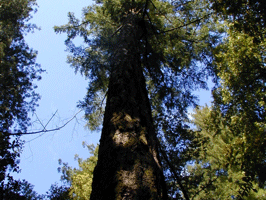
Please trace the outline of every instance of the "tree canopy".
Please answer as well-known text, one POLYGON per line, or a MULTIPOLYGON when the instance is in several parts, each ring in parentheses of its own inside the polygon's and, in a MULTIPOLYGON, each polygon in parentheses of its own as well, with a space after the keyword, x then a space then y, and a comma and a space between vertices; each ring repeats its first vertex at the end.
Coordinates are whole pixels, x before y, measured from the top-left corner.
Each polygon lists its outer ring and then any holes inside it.
POLYGON ((226 0, 209 0, 212 4, 213 9, 217 12, 220 18, 223 18, 229 21, 234 23, 234 25, 238 31, 243 31, 251 36, 255 36, 254 37, 255 40, 259 40, 265 38, 266 6, 263 0, 238 0, 234 1, 226 0))
MULTIPOLYGON (((133 198, 158 199, 265 199, 266 175, 266 153, 265 122, 266 118, 265 67, 265 4, 260 0, 248 1, 194 0, 174 1, 152 0, 95 0, 96 4, 84 8, 82 19, 78 20, 72 12, 68 14, 69 21, 66 25, 54 27, 57 33, 67 33, 65 43, 69 52, 68 63, 89 80, 88 91, 83 101, 79 101, 79 107, 84 108, 89 127, 94 130, 102 125, 102 136, 100 145, 98 163, 98 147, 87 146, 93 155, 85 161, 78 157, 79 169, 71 168, 64 162, 61 170, 63 178, 71 187, 53 185, 45 197, 52 199, 104 199, 108 195, 115 199, 133 198), (211 76, 216 85, 212 89, 213 103, 209 106, 197 107, 192 122, 196 127, 191 126, 188 114, 188 107, 197 106, 197 99, 192 92, 200 88, 208 89, 207 80, 211 76), (77 47, 73 41, 77 37, 82 37, 85 42, 77 47)), ((32 186, 25 181, 14 181, 8 174, 8 169, 18 172, 18 158, 22 145, 20 138, 13 136, 25 133, 30 122, 28 113, 36 107, 39 95, 34 92, 33 80, 39 80, 42 71, 35 61, 37 52, 29 48, 24 39, 25 34, 37 28, 28 22, 35 7, 35 0, 1 0, 0 5, 0 169, 1 190, 3 198, 31 199, 46 198, 35 193, 32 186)))
POLYGON ((78 71, 91 79, 87 97, 80 105, 86 107, 88 119, 95 123, 100 117, 102 110, 97 110, 97 106, 102 106, 103 102, 98 98, 106 94, 111 65, 114 61, 113 48, 120 38, 116 38, 124 25, 123 21, 132 10, 138 15, 138 25, 141 31, 140 44, 142 46, 141 59, 152 108, 153 116, 157 132, 160 136, 161 154, 171 195, 177 198, 184 198, 185 193, 192 198, 214 198, 220 195, 221 198, 245 198, 260 197, 263 186, 265 181, 263 171, 265 156, 265 59, 265 5, 260 1, 175 1, 171 2, 165 1, 96 1, 96 5, 85 8, 83 17, 81 21, 75 18, 73 13, 69 13, 69 24, 55 28, 56 32, 66 32, 68 36, 66 43, 71 54, 68 58, 68 62, 78 71), (216 81, 216 86, 213 91, 214 102, 212 107, 197 110, 194 123, 198 126, 199 131, 190 130, 187 123, 187 108, 196 102, 192 94, 193 90, 200 87, 206 88, 206 78, 212 74, 216 81), (83 37, 86 45, 76 47, 72 41, 77 36, 83 37), (176 173, 168 173, 169 168, 176 173), (224 190, 225 184, 228 190, 224 190), (258 194, 253 193, 259 190, 258 194))
MULTIPOLYGON (((193 102, 191 93, 188 91, 200 87, 206 87, 205 79, 208 73, 211 73, 211 69, 197 65, 197 61, 203 61, 208 62, 209 57, 212 53, 210 48, 218 38, 215 34, 210 34, 211 31, 215 32, 214 26, 209 21, 208 5, 203 3, 195 2, 188 2, 182 9, 178 10, 179 5, 171 4, 166 1, 96 1, 96 5, 91 6, 84 8, 82 20, 76 19, 73 13, 68 13, 69 23, 60 27, 56 26, 54 30, 58 33, 67 33, 67 39, 65 42, 71 54, 68 57, 68 61, 77 73, 79 71, 84 75, 89 78, 89 84, 88 95, 80 105, 85 107, 88 115, 96 111, 96 106, 101 106, 101 102, 96 98, 102 94, 106 94, 110 72, 110 65, 113 61, 112 52, 112 48, 119 39, 117 34, 122 27, 123 16, 135 9, 138 17, 141 34, 140 38, 142 49, 141 55, 145 75, 151 86, 156 84, 156 92, 158 97, 166 99, 161 103, 168 102, 164 105, 169 109, 175 107, 179 109, 181 113, 185 112, 185 107, 193 102), (84 40, 84 44, 80 46, 76 46, 72 41, 74 38, 81 36, 84 40), (194 10, 190 10, 193 6, 197 6, 194 10), (143 17, 145 22, 142 25, 143 17)), ((150 98, 151 100, 159 98, 150 98)))

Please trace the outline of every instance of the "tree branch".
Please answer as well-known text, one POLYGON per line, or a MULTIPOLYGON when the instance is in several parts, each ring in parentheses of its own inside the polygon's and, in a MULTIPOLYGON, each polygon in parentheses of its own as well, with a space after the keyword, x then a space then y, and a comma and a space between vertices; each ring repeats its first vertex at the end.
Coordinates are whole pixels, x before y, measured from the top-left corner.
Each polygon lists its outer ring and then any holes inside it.
POLYGON ((43 129, 38 131, 24 133, 20 132, 16 133, 3 132, 7 135, 14 136, 27 135, 31 135, 35 134, 44 133, 51 132, 59 130, 63 128, 73 120, 82 110, 79 110, 75 115, 64 124, 61 126, 53 129, 47 130, 46 128, 47 126, 50 122, 57 112, 58 111, 56 111, 46 124, 44 127, 43 125, 38 118, 37 116, 37 118, 39 122, 40 122, 43 127, 43 129))
POLYGON ((158 143, 159 149, 163 156, 163 157, 167 163, 168 167, 169 165, 170 170, 174 176, 179 185, 184 196, 186 200, 189 200, 189 197, 186 190, 181 182, 181 180, 176 172, 176 169, 175 171, 174 167, 169 160, 169 159, 166 153, 162 148, 160 142, 159 144, 159 140, 158 143))
POLYGON ((199 22, 203 19, 211 15, 213 13, 211 13, 205 16, 195 20, 182 25, 168 30, 157 33, 158 34, 162 34, 173 31, 179 29, 183 27, 185 27, 189 25, 194 23, 199 22))

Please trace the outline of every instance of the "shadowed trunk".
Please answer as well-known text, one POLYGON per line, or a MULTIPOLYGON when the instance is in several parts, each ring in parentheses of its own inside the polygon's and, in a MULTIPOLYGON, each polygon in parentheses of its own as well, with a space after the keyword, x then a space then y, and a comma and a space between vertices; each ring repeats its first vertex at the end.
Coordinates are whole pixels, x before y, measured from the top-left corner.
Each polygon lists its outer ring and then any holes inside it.
POLYGON ((108 92, 102 133, 100 142, 98 162, 94 171, 94 175, 92 187, 91 200, 109 200, 136 199, 151 200, 167 199, 165 184, 163 175, 158 156, 156 137, 151 114, 151 109, 146 88, 145 80, 141 64, 141 51, 140 38, 142 33, 141 29, 138 25, 136 15, 131 13, 125 19, 122 27, 118 34, 118 40, 114 53, 108 92))

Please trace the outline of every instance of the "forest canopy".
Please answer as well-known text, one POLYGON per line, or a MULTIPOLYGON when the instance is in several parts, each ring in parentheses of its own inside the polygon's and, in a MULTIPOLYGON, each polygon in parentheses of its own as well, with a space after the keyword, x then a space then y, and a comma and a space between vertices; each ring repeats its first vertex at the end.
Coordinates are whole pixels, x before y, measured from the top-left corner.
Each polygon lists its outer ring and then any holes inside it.
POLYGON ((29 48, 24 40, 24 33, 33 30, 36 26, 27 23, 36 1, 18 0, 0 2, 0 82, 1 86, 0 101, 1 177, 3 191, 11 191, 2 194, 10 195, 31 196, 36 198, 65 199, 165 199, 265 199, 266 175, 266 135, 265 48, 265 5, 261 0, 251 1, 190 0, 176 1, 154 0, 97 0, 93 5, 85 7, 81 19, 76 18, 74 13, 68 13, 68 24, 53 27, 56 33, 67 34, 65 44, 69 53, 67 61, 74 70, 81 73, 89 82, 86 97, 78 103, 78 107, 84 109, 88 127, 92 130, 102 130, 100 144, 96 147, 87 145, 91 155, 88 159, 83 160, 77 156, 79 168, 73 168, 60 160, 62 177, 65 186, 52 185, 46 196, 37 196, 28 182, 14 182, 6 173, 8 167, 18 171, 17 157, 22 144, 18 137, 12 136, 12 132, 25 133, 30 123, 28 112, 33 111, 39 98, 32 81, 40 79, 41 68, 35 63, 36 52, 29 48), (201 89, 212 89, 212 102, 208 105, 200 106, 194 92, 201 89), (83 38, 82 45, 75 45, 75 38, 83 38), (10 178, 10 184, 4 185, 4 178, 10 178), (210 80, 214 86, 210 88, 210 80), (193 107, 195 112, 190 113, 193 107))

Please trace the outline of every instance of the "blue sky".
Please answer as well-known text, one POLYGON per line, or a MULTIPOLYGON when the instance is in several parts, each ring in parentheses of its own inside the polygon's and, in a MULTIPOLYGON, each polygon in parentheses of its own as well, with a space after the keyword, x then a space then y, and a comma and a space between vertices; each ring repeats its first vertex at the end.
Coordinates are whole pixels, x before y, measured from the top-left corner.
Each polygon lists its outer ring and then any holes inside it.
MULTIPOLYGON (((66 34, 55 34, 52 26, 59 25, 63 25, 68 22, 67 15, 68 12, 74 12, 77 17, 81 18, 82 8, 93 3, 91 0, 37 0, 39 7, 37 13, 33 15, 31 22, 36 24, 41 27, 41 30, 27 35, 26 40, 30 47, 38 51, 37 63, 39 63, 46 72, 42 74, 42 80, 37 83, 38 87, 37 92, 43 97, 39 102, 39 106, 36 111, 37 116, 43 124, 46 124, 54 113, 58 111, 52 121, 48 124, 47 129, 52 129, 62 125, 79 111, 76 107, 78 101, 83 99, 86 93, 86 89, 88 81, 79 74, 75 75, 74 71, 66 62, 66 57, 68 53, 65 50, 64 40, 66 39, 66 34)), ((94 143, 98 143, 100 137, 100 133, 93 133, 84 128, 85 124, 83 117, 84 113, 80 113, 75 120, 59 131, 42 134, 22 136, 22 139, 26 141, 20 160, 20 165, 21 173, 13 175, 18 179, 25 179, 36 187, 33 188, 39 193, 43 194, 50 188, 51 184, 58 182, 60 185, 60 175, 57 171, 58 166, 58 159, 62 159, 64 162, 68 162, 70 166, 77 167, 77 163, 74 159, 75 153, 86 159, 89 155, 88 150, 82 147, 82 141, 86 141, 89 144, 94 143)), ((210 92, 206 91, 201 91, 196 93, 200 96, 200 104, 202 105, 210 100, 210 92)), ((30 130, 38 130, 42 128, 39 122, 35 121, 34 125, 30 130)), ((36 114, 32 118, 36 121, 36 114)))
MULTIPOLYGON (((31 22, 36 24, 42 29, 32 34, 27 34, 26 40, 29 46, 38 51, 37 63, 39 63, 46 72, 42 74, 42 80, 37 82, 38 87, 37 91, 42 97, 36 110, 36 114, 42 123, 46 124, 53 114, 58 110, 55 116, 46 129, 52 129, 64 124, 69 119, 77 112, 80 111, 76 107, 78 101, 83 99, 86 93, 86 89, 88 81, 79 74, 75 75, 74 71, 66 62, 66 57, 68 53, 65 50, 64 40, 66 39, 66 34, 56 34, 52 27, 56 25, 63 25, 68 22, 67 15, 69 11, 75 13, 77 17, 81 17, 82 8, 91 4, 91 0, 36 0, 39 6, 38 12, 34 14, 31 22)), ((86 159, 89 155, 88 150, 82 147, 82 141, 86 141, 89 144, 93 143, 95 144, 99 142, 100 133, 92 133, 87 129, 84 128, 85 124, 83 117, 84 113, 80 113, 75 120, 59 131, 46 133, 42 135, 23 136, 22 139, 26 141, 20 160, 20 165, 21 173, 15 175, 16 178, 25 179, 29 182, 35 185, 34 189, 41 194, 45 193, 55 181, 60 183, 60 175, 57 171, 58 166, 58 159, 61 158, 64 162, 68 162, 70 166, 77 166, 77 162, 74 159, 75 153, 86 159)), ((29 130, 41 129, 41 124, 37 120, 29 130)), ((36 120, 36 115, 31 118, 36 120)))

